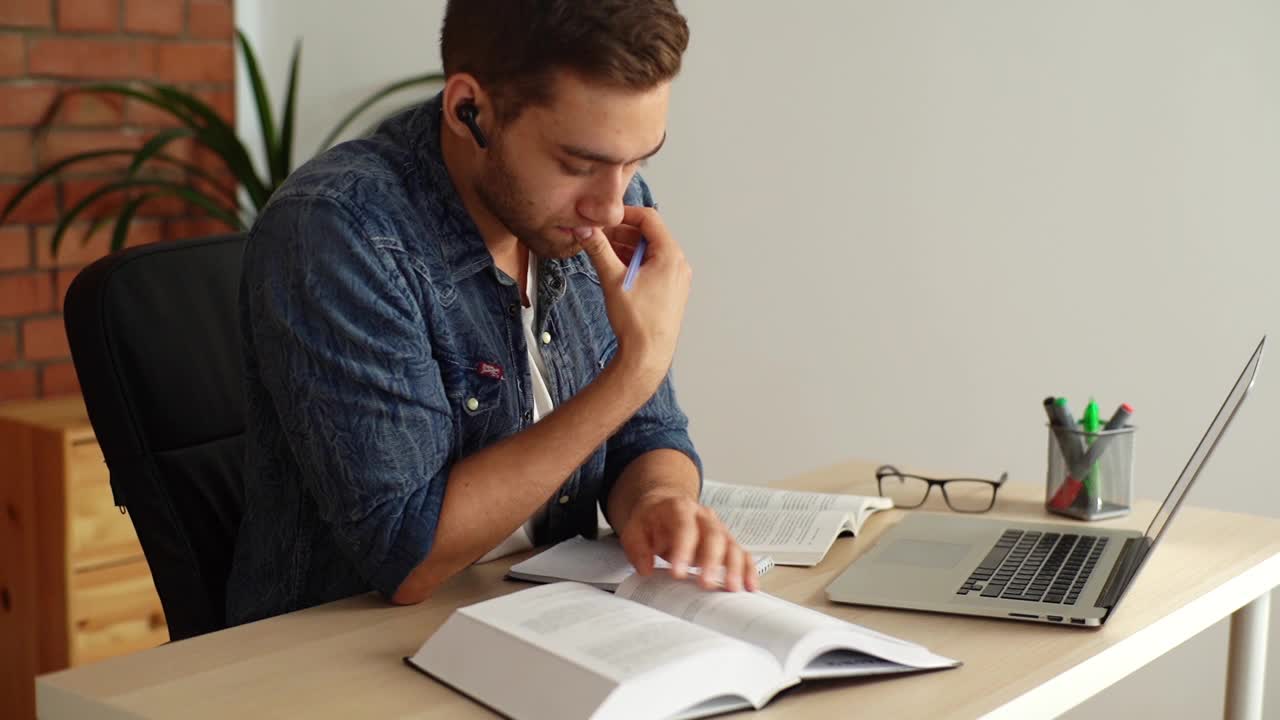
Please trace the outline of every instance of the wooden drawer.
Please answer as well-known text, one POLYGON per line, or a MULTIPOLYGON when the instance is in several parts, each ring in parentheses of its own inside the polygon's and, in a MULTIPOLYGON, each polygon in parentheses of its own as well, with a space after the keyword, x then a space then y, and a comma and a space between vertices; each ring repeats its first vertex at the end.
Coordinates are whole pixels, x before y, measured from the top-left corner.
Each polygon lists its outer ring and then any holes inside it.
POLYGON ((131 519, 114 506, 109 481, 109 474, 98 445, 92 442, 70 444, 67 459, 67 556, 73 571, 84 570, 110 563, 141 558, 142 553, 131 519))
POLYGON ((112 656, 157 646, 169 640, 163 612, 148 566, 143 559, 116 565, 72 573, 69 594, 69 619, 70 661, 73 666, 112 656))

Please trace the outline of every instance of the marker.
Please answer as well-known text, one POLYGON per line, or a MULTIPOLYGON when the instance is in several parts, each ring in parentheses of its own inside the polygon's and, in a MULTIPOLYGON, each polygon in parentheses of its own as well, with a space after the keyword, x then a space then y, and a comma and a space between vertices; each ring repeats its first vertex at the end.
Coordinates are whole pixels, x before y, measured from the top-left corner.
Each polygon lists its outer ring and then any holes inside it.
POLYGON ((1129 421, 1134 411, 1133 407, 1126 402, 1117 409, 1103 429, 1103 433, 1096 439, 1085 454, 1080 463, 1080 468, 1088 468, 1096 463, 1115 436, 1106 434, 1107 432, 1122 429, 1129 425, 1129 421))
POLYGON ((625 292, 631 290, 643 260, 647 246, 647 241, 642 235, 635 249, 626 273, 624 278, 623 289, 625 292))
POLYGON ((1114 412, 1104 428, 1105 431, 1120 429, 1128 425, 1130 418, 1134 412, 1134 408, 1129 403, 1122 403, 1120 407, 1114 412))
POLYGON ((1079 446, 1075 435, 1071 433, 1073 422, 1066 407, 1065 398, 1057 398, 1050 396, 1044 399, 1043 403, 1067 469, 1067 475, 1063 483, 1050 501, 1050 506, 1057 509, 1064 509, 1071 506, 1079 495, 1083 485, 1074 475, 1080 459, 1079 446))
MULTIPOLYGON (((1091 398, 1087 406, 1082 419, 1082 429, 1087 435, 1086 443, 1092 445, 1101 426, 1098 404, 1091 398)), ((1088 468, 1084 481, 1085 488, 1090 500, 1099 500, 1099 478, 1096 463, 1091 463, 1088 468)))

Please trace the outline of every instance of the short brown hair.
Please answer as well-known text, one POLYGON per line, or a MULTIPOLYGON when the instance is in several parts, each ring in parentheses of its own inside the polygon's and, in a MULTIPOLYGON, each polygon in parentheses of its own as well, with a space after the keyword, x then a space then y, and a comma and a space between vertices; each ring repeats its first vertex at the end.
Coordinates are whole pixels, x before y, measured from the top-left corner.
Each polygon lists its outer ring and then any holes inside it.
POLYGON ((672 0, 448 0, 441 36, 441 51, 445 74, 466 73, 473 75, 493 98, 500 124, 513 121, 526 106, 550 102, 552 72, 558 70, 571 70, 586 80, 637 91, 648 90, 677 76, 688 41, 688 25, 672 0))

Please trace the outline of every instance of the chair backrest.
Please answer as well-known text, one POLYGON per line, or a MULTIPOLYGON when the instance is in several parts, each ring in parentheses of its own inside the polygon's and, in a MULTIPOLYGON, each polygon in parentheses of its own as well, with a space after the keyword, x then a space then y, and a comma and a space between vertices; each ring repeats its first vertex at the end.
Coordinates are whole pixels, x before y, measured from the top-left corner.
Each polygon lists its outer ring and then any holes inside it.
POLYGON ((244 236, 234 235, 147 245, 106 256, 78 273, 68 290, 63 308, 67 334, 88 415, 106 460, 116 504, 128 510, 149 564, 173 639, 181 639, 225 627, 225 590, 243 505, 243 457, 244 407, 237 296, 244 236))

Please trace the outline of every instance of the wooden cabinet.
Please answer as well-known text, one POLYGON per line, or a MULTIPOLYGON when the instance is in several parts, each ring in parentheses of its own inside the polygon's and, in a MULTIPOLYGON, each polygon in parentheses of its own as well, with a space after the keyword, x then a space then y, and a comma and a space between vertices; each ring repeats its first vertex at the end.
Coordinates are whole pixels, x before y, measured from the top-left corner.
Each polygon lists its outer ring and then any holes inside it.
POLYGON ((113 504, 108 472, 79 396, 0 404, 0 708, 16 708, 13 718, 34 717, 34 676, 153 646, 168 640, 162 608, 130 519, 113 504))

